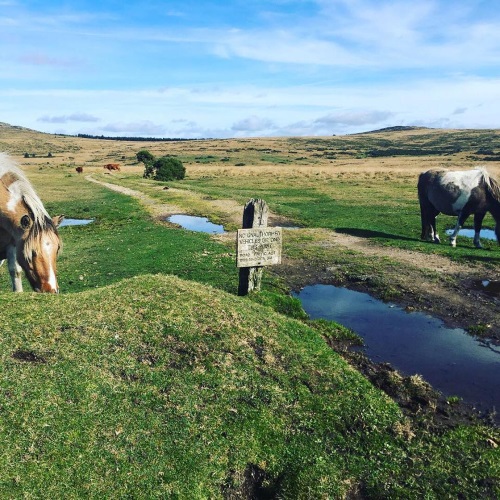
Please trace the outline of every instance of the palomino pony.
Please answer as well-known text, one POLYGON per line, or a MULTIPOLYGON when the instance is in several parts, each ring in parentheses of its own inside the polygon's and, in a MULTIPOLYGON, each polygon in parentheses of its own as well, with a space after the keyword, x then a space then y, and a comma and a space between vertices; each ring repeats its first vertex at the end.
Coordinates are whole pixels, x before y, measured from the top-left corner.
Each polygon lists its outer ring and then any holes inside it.
POLYGON ((418 182, 418 193, 421 212, 422 230, 421 239, 430 240, 440 244, 439 236, 436 231, 436 216, 441 213, 458 217, 456 225, 450 239, 451 246, 455 247, 457 234, 469 215, 474 214, 474 244, 477 248, 481 248, 480 237, 480 231, 486 212, 491 213, 496 222, 495 233, 500 244, 500 186, 496 180, 489 176, 485 169, 479 168, 468 171, 443 171, 430 170, 420 174, 418 182))
POLYGON ((64 216, 50 218, 41 201, 24 175, 6 154, 0 152, 0 261, 7 260, 12 283, 13 291, 22 293, 22 271, 24 271, 29 282, 34 291, 57 293, 58 289, 56 274, 56 260, 61 244, 57 229, 64 216))

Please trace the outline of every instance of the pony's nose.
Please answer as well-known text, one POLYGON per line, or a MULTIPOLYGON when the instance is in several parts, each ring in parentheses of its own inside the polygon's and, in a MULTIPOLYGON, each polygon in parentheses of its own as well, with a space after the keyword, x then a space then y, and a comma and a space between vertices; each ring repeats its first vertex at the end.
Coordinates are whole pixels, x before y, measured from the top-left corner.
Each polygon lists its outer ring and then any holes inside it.
POLYGON ((51 284, 45 283, 43 285, 42 283, 41 290, 39 290, 43 293, 59 293, 59 288, 57 287, 55 288, 50 285, 51 284))

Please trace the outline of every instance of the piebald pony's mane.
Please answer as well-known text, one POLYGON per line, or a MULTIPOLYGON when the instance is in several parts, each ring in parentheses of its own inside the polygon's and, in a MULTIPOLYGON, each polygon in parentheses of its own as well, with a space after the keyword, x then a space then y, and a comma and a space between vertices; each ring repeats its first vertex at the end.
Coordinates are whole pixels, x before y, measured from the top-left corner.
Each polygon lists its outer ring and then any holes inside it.
POLYGON ((498 181, 489 175, 489 174, 484 168, 481 169, 484 181, 487 189, 492 197, 498 202, 500 202, 500 185, 498 181))
POLYGON ((40 235, 44 232, 53 233, 58 238, 57 229, 39 197, 24 174, 12 161, 5 153, 0 153, 0 180, 5 174, 9 174, 9 185, 4 184, 7 190, 12 193, 16 191, 20 194, 22 199, 29 210, 29 215, 33 222, 29 230, 25 243, 23 252, 26 260, 30 261, 33 251, 37 250, 40 235))

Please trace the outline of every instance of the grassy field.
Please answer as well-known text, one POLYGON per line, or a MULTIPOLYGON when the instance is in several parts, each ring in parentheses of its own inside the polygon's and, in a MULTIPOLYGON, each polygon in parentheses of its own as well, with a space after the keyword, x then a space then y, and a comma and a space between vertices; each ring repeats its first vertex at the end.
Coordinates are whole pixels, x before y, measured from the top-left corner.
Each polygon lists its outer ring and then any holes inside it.
MULTIPOLYGON (((456 164, 464 168, 485 144, 497 152, 500 148, 496 133, 463 132, 460 152, 448 148, 458 140, 446 140, 432 132, 394 132, 389 142, 376 135, 350 138, 201 141, 143 144, 49 136, 6 127, 0 129, 0 146, 16 155, 52 214, 64 213, 70 218, 94 218, 92 225, 61 228, 64 248, 58 263, 61 295, 11 294, 5 268, 0 269, 0 301, 2 306, 0 404, 0 493, 11 498, 341 498, 345 497, 386 498, 494 498, 500 495, 499 429, 476 423, 443 428, 436 433, 430 424, 409 420, 389 397, 374 386, 326 344, 325 337, 344 337, 347 331, 335 323, 320 327, 306 320, 295 301, 279 293, 280 284, 269 277, 264 292, 253 300, 236 296, 237 282, 233 243, 182 230, 157 220, 139 201, 86 181, 85 175, 139 190, 154 199, 226 223, 233 230, 238 224, 215 199, 243 205, 250 197, 264 198, 274 212, 299 225, 368 235, 383 244, 451 255, 450 248, 420 244, 414 174, 425 165, 456 164), (145 146, 155 154, 176 154, 187 166, 186 180, 165 185, 143 180, 133 155, 145 146), (112 176, 103 174, 102 161, 122 161, 122 171, 112 176), (414 148, 426 148, 428 156, 416 159, 414 148), (84 166, 84 176, 76 175, 74 166, 84 166), (36 158, 22 158, 25 152, 36 153, 36 158)), ((291 231, 286 249, 291 255, 307 256, 309 234, 291 231)), ((472 262, 480 257, 465 239, 453 257, 472 262)), ((486 253, 490 266, 497 266, 500 250, 488 243, 486 253)), ((498 162, 490 161, 492 171, 498 170, 498 162)), ((371 263, 358 261, 358 270, 371 263)))

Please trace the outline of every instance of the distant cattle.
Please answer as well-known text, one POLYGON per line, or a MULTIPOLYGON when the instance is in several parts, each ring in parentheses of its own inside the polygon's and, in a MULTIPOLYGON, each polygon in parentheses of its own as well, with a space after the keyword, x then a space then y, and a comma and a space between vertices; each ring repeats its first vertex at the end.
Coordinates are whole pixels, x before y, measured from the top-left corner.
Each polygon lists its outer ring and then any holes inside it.
POLYGON ((83 171, 83 167, 79 166, 80 167, 76 167, 76 169, 75 169, 77 173, 81 174, 83 171))
POLYGON ((110 171, 114 170, 119 171, 120 171, 120 165, 116 163, 109 163, 104 166, 104 169, 106 169, 110 171))

